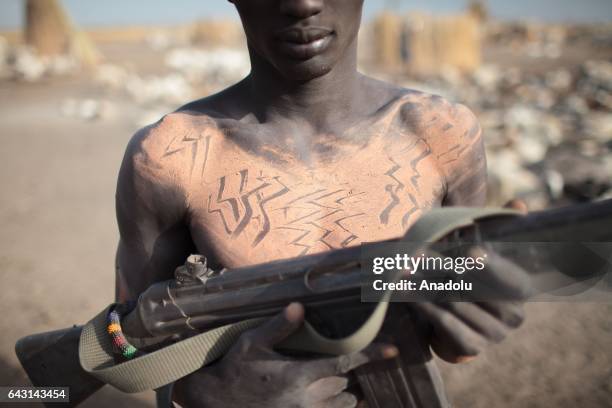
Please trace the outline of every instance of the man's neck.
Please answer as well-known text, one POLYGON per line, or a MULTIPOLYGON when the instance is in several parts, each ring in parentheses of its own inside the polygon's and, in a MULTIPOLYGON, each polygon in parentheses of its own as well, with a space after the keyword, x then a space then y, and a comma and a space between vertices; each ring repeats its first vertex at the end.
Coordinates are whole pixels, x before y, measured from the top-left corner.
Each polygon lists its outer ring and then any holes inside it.
POLYGON ((340 126, 358 112, 362 102, 360 97, 362 81, 362 76, 357 72, 356 61, 356 50, 350 50, 328 73, 308 81, 296 81, 285 78, 275 69, 256 55, 251 54, 252 66, 251 73, 247 79, 253 108, 259 121, 263 123, 281 123, 286 121, 295 122, 305 125, 315 132, 328 132, 340 126))

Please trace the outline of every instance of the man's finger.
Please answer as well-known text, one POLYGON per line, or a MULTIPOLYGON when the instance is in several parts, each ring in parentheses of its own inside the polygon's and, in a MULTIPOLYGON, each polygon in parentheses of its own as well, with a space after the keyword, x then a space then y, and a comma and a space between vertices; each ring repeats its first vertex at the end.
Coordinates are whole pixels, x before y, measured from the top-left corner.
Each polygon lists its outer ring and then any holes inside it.
POLYGON ((361 351, 345 355, 311 362, 314 366, 312 371, 317 377, 330 376, 345 374, 364 364, 375 361, 379 361, 396 357, 399 353, 398 349, 393 345, 387 344, 374 343, 361 351))
POLYGON ((527 205, 523 200, 515 198, 507 202, 504 206, 506 208, 514 209, 524 214, 528 214, 528 209, 527 205))
POLYGON ((275 316, 265 323, 250 332, 249 339, 253 345, 257 344, 261 346, 272 347, 286 338, 293 333, 302 325, 304 318, 304 307, 299 303, 292 303, 279 314, 275 316))
POLYGON ((518 302, 502 301, 496 302, 478 302, 479 306, 481 307, 506 325, 511 328, 517 328, 522 324, 525 318, 525 315, 522 304, 518 302))
POLYGON ((495 343, 501 342, 508 335, 508 329, 503 323, 477 304, 468 302, 448 302, 438 305, 452 313, 477 332, 488 340, 495 343))
POLYGON ((429 302, 419 302, 412 305, 423 314, 431 323, 434 329, 434 337, 432 340, 432 346, 434 350, 439 356, 447 361, 452 361, 461 356, 476 356, 486 346, 487 342, 483 337, 465 323, 448 311, 429 302))

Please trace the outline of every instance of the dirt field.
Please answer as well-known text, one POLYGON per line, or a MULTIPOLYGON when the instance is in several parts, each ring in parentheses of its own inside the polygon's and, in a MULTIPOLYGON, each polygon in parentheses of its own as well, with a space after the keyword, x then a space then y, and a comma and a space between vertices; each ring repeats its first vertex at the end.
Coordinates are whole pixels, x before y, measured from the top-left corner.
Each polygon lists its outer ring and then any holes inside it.
MULTIPOLYGON (((3 192, 0 199, 0 266, 2 281, 0 304, 3 315, 0 326, 0 385, 14 385, 27 383, 13 351, 14 343, 19 338, 30 333, 55 329, 84 322, 113 300, 113 262, 117 233, 114 211, 114 193, 116 176, 126 142, 136 129, 136 118, 143 114, 143 109, 119 95, 108 95, 116 113, 111 118, 95 121, 86 121, 60 116, 60 105, 65 98, 85 97, 97 92, 86 73, 79 76, 31 84, 0 82, 0 183, 3 192)), ((529 304, 527 323, 504 343, 491 349, 474 362, 457 366, 441 364, 450 396, 457 407, 612 407, 612 304, 558 304, 529 304)), ((152 394, 124 395, 107 387, 82 405, 86 407, 152 407, 152 394)))

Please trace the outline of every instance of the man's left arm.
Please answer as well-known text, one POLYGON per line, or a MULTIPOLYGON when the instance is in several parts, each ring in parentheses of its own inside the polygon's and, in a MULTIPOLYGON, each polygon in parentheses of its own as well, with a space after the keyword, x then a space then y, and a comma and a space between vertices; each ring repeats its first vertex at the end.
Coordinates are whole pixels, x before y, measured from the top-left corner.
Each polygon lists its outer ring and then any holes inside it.
MULTIPOLYGON (((528 274, 509 260, 488 251, 486 273, 508 286, 500 289, 515 293, 516 301, 460 302, 421 303, 417 306, 433 325, 431 346, 438 356, 449 362, 457 363, 470 360, 491 344, 500 342, 507 336, 509 331, 520 326, 524 318, 523 303, 528 291, 528 274)), ((481 128, 474 114, 464 105, 451 105, 446 113, 448 123, 452 123, 452 128, 443 137, 447 150, 458 152, 452 159, 440 164, 445 177, 446 193, 442 202, 443 206, 484 206, 486 201, 486 158, 481 128)), ((469 254, 477 258, 481 253, 469 254)), ((483 250, 475 247, 475 252, 483 250)))
POLYGON ((473 113, 466 106, 459 104, 454 104, 446 114, 452 126, 448 132, 441 137, 445 143, 449 152, 453 149, 457 151, 456 155, 439 164, 442 169, 446 184, 446 194, 443 198, 442 206, 484 206, 486 201, 487 164, 481 126, 473 113))

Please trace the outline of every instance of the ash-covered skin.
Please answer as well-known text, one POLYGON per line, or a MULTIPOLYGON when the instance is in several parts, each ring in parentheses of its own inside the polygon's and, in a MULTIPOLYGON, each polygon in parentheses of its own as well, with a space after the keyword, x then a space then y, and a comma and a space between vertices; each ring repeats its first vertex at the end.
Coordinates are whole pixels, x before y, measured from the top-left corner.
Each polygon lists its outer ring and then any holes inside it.
MULTIPOLYGON (((134 299, 153 282, 172 278, 172 272, 192 252, 205 254, 213 267, 238 267, 397 237, 403 234, 426 210, 443 205, 482 206, 486 193, 486 164, 480 127, 469 109, 436 96, 401 88, 361 75, 356 68, 356 41, 363 1, 349 0, 234 0, 246 32, 252 67, 251 73, 242 81, 217 94, 190 103, 140 131, 130 140, 120 172, 117 190, 117 215, 121 238, 118 253, 117 300, 134 299)), ((420 305, 435 329, 431 345, 446 361, 461 361, 480 352, 486 344, 501 340, 509 329, 521 323, 521 303, 420 305)), ((221 386, 189 387, 197 376, 217 376, 231 389, 240 389, 226 373, 240 371, 241 364, 253 372, 268 369, 273 377, 290 361, 295 371, 309 377, 307 365, 275 354, 256 368, 244 358, 226 358, 214 370, 206 368, 178 383, 184 400, 195 401, 205 393, 216 402, 228 397, 221 386)), ((504 260, 492 264, 489 273, 503 275, 511 268, 518 280, 525 273, 504 260)), ((259 394, 233 393, 231 405, 255 406, 259 394)), ((273 381, 262 383, 260 391, 267 395, 286 395, 273 381)), ((311 406, 303 388, 298 388, 295 406, 311 406)), ((272 397, 265 406, 288 406, 272 397)), ((353 399, 337 406, 352 406, 353 399)))

